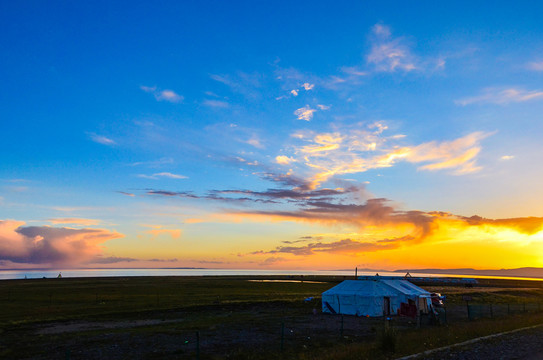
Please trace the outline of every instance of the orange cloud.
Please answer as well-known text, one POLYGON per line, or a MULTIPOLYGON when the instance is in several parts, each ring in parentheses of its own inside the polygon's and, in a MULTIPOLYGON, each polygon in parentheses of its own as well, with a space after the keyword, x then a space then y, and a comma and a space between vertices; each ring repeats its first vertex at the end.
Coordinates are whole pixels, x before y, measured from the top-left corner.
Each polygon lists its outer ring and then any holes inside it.
POLYGON ((75 266, 90 261, 97 256, 101 255, 102 251, 101 245, 110 240, 120 238, 125 235, 104 229, 78 229, 62 227, 36 226, 25 226, 24 222, 9 220, 0 221, 0 260, 16 263, 37 264, 52 266, 75 266))

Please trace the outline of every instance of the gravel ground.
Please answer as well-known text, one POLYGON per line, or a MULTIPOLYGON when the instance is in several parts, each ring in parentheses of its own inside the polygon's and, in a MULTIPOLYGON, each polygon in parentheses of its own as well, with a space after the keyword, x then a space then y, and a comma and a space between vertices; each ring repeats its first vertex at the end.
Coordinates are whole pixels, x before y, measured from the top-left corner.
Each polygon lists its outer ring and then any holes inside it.
POLYGON ((497 360, 543 360, 543 325, 536 328, 520 331, 491 338, 482 340, 468 345, 453 347, 427 355, 423 355, 410 359, 444 360, 442 359, 459 360, 486 359, 497 360))

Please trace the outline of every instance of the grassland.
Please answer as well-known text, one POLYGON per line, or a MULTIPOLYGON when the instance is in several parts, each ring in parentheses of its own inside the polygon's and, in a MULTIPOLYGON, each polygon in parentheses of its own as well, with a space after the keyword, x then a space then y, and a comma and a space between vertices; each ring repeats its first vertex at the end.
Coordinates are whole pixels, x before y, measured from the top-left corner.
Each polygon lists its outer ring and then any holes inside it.
POLYGON ((392 333, 385 334, 383 319, 332 316, 320 313, 320 294, 341 281, 344 277, 303 277, 264 277, 233 277, 147 277, 9 280, 0 282, 0 359, 56 359, 68 357, 72 359, 162 359, 195 358, 199 354, 200 359, 274 359, 278 358, 333 359, 372 358, 379 359, 392 358, 489 334, 535 324, 543 323, 543 312, 538 311, 543 298, 543 282, 517 281, 490 281, 473 288, 429 286, 428 290, 447 294, 448 326, 430 326, 425 324, 419 329, 414 321, 399 319, 392 320, 392 333), (515 308, 520 311, 495 313, 493 318, 468 321, 463 295, 471 295, 472 303, 515 308))

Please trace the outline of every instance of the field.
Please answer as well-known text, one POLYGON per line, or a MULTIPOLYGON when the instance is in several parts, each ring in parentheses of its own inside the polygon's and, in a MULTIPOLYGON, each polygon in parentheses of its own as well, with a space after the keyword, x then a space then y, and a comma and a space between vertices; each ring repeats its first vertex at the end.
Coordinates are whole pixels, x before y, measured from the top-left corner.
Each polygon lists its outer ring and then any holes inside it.
POLYGON ((305 276, 239 277, 150 277, 5 280, 0 282, 0 358, 11 359, 276 359, 284 358, 329 359, 371 358, 376 359, 394 358, 488 334, 543 323, 543 281, 484 280, 477 287, 469 288, 431 284, 425 289, 447 295, 447 325, 431 325, 429 319, 423 319, 420 325, 412 319, 395 317, 391 320, 327 315, 321 313, 320 294, 341 281, 344 277, 305 276), (469 304, 462 300, 468 294, 472 299, 469 304))

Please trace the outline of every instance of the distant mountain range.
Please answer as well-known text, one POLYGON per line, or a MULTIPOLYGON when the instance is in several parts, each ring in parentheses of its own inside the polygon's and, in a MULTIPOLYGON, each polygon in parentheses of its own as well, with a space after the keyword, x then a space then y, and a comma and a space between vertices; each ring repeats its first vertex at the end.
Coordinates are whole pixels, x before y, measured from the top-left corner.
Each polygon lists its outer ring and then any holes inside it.
POLYGON ((441 274, 464 275, 494 276, 517 277, 543 278, 543 268, 533 267, 524 267, 522 268, 491 270, 478 270, 470 268, 446 269, 402 269, 396 270, 393 272, 402 273, 418 273, 441 274))

